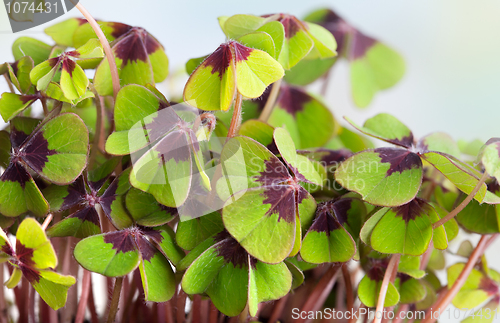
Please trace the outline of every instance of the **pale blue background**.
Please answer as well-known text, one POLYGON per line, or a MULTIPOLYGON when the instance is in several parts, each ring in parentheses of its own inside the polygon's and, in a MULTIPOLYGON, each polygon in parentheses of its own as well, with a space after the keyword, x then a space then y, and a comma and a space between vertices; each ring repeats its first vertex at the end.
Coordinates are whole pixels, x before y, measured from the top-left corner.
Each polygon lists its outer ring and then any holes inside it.
MULTIPOLYGON (((119 21, 144 27, 160 40, 165 47, 171 62, 171 74, 175 76, 159 87, 171 97, 180 93, 186 77, 181 71, 187 59, 204 55, 214 50, 225 39, 217 23, 217 16, 241 13, 261 14, 283 12, 294 14, 300 17, 314 9, 326 6, 333 8, 346 19, 366 33, 383 41, 399 51, 406 58, 407 72, 403 80, 395 87, 379 94, 369 108, 362 110, 356 109, 350 98, 347 66, 343 63, 335 67, 334 74, 326 101, 337 118, 347 115, 359 123, 380 112, 391 112, 413 129, 415 135, 419 137, 434 131, 445 131, 456 139, 465 138, 469 139, 478 138, 485 141, 491 137, 499 136, 500 102, 500 2, 492 0, 473 1, 457 0, 432 1, 368 0, 319 1, 315 0, 283 0, 219 1, 215 0, 179 1, 83 0, 82 2, 96 18, 112 21, 119 21)), ((17 35, 10 34, 4 7, 0 5, 0 61, 12 61, 10 46, 17 35)), ((499 269, 498 243, 488 251, 490 262, 494 268, 499 269)), ((43 33, 44 26, 21 33, 49 41, 43 33)), ((6 91, 5 82, 0 79, 0 91, 6 91)), ((80 15, 74 8, 66 17, 80 15)), ((475 234, 473 241, 478 242, 475 234)), ((450 249, 456 250, 456 245, 450 249)))

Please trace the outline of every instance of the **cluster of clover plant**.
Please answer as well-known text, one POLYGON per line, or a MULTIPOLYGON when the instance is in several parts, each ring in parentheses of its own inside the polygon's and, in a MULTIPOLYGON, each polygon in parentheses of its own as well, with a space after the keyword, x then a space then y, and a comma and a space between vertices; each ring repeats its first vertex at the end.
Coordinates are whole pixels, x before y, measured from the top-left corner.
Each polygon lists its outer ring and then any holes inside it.
MULTIPOLYGON (((445 310, 451 302, 459 308, 476 308, 464 322, 491 322, 500 303, 500 273, 489 268, 483 253, 500 231, 500 150, 500 139, 457 144, 445 133, 434 133, 417 140, 409 128, 390 114, 378 114, 359 126, 345 118, 357 131, 340 126, 318 94, 309 93, 304 86, 317 80, 325 87, 337 60, 348 60, 353 100, 360 107, 368 106, 377 91, 394 86, 404 74, 404 60, 392 49, 358 30, 329 9, 317 10, 301 20, 289 14, 220 16, 219 23, 228 41, 206 56, 189 60, 185 66, 189 76, 182 97, 167 98, 154 86, 168 77, 168 60, 163 46, 144 29, 116 22, 96 21, 78 4, 86 19, 71 18, 44 30, 56 42, 52 46, 30 37, 21 37, 12 45, 14 62, 0 65, 0 70, 11 89, 0 98, 0 114, 8 126, 0 132, 0 211, 1 279, 13 290, 14 302, 7 302, 4 289, 0 295, 0 322, 8 322, 17 314, 20 322, 83 322, 87 308, 90 321, 151 322, 200 322, 291 321, 294 307, 304 313, 296 321, 305 322, 311 313, 327 308, 358 313, 364 307, 396 313, 426 311, 425 323, 437 320, 433 313, 445 310), (446 266, 444 252, 460 230, 482 236, 477 247, 465 240, 456 254, 464 257, 463 262, 446 266), (109 291, 105 313, 97 313, 91 272, 107 276, 109 291), (376 148, 365 135, 384 141, 390 146, 376 148), (447 270, 448 284, 441 283, 435 273, 447 270), (43 106, 43 117, 34 117, 34 106, 43 106)), ((397 314, 392 322, 402 322, 397 314)))

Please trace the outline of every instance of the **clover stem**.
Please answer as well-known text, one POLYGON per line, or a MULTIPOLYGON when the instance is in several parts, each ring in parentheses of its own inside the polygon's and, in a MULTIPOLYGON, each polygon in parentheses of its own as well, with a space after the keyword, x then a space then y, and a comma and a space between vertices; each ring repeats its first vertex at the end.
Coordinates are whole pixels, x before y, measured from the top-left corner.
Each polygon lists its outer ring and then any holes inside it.
POLYGON ((92 285, 92 281, 89 285, 89 293, 88 308, 91 315, 91 322, 94 323, 99 323, 99 318, 97 314, 95 305, 93 289, 92 285))
MULTIPOLYGON (((0 322, 3 323, 7 323, 8 321, 8 316, 7 318, 8 312, 6 307, 5 298, 5 294, 3 286, 0 289, 0 322)), ((4 263, 0 264, 0 282, 4 282, 4 263)))
POLYGON ((103 120, 104 112, 104 107, 101 101, 101 97, 98 94, 94 86, 90 83, 90 89, 94 94, 95 98, 96 110, 97 114, 96 121, 95 131, 93 143, 89 159, 89 169, 94 164, 98 150, 103 151, 104 145, 104 124, 103 120))
POLYGON ((469 258, 465 266, 454 283, 452 287, 448 290, 444 296, 436 301, 436 303, 432 305, 430 310, 426 312, 425 317, 422 323, 433 323, 438 319, 437 314, 435 318, 434 312, 440 312, 442 308, 444 310, 448 306, 464 284, 479 258, 482 256, 488 246, 490 241, 496 238, 496 235, 495 235, 488 239, 488 236, 482 236, 479 242, 469 258))
POLYGON ((272 112, 275 105, 276 100, 278 96, 281 85, 282 79, 279 79, 279 80, 274 83, 273 83, 271 91, 263 109, 259 117, 259 120, 263 122, 267 122, 272 112))
MULTIPOLYGON (((300 312, 306 312, 319 310, 319 309, 323 304, 330 293, 332 289, 337 278, 338 272, 340 266, 336 265, 332 265, 323 276, 310 294, 309 297, 303 306, 300 312)), ((299 322, 305 322, 304 318, 296 321, 299 322)))
POLYGON ((50 113, 49 112, 47 105, 46 100, 47 99, 43 98, 40 100, 41 102, 44 113, 44 116, 46 116, 50 113))
POLYGON ((323 77, 323 81, 320 92, 321 96, 324 97, 326 96, 330 81, 331 67, 323 77))
POLYGON ((235 102, 233 114, 229 130, 228 129, 227 140, 228 140, 236 135, 239 130, 240 124, 241 126, 242 106, 242 95, 239 93, 237 93, 235 102))
POLYGON ((8 85, 9 89, 11 93, 15 94, 15 90, 13 86, 11 81, 8 76, 6 72, 5 74, 3 74, 6 81, 8 85))
POLYGON ((115 279, 115 283, 114 287, 108 315, 107 323, 111 323, 115 322, 116 315, 118 311, 118 307, 120 298, 120 295, 123 283, 123 277, 118 277, 115 279))
POLYGON ((342 267, 342 272, 345 284, 346 294, 346 302, 347 310, 350 311, 353 309, 354 305, 353 287, 352 284, 351 276, 346 264, 345 263, 342 267))
POLYGON ((91 281, 91 274, 89 270, 83 269, 82 288, 80 299, 77 310, 75 321, 75 323, 82 323, 84 319, 85 313, 85 311, 87 307, 87 303, 89 298, 89 294, 91 281))
POLYGON ((485 182, 488 178, 489 176, 487 172, 485 171, 479 181, 468 196, 454 209, 445 216, 438 221, 433 224, 433 229, 437 228, 453 218, 469 204, 485 182))
POLYGON ((403 321, 405 314, 402 314, 407 312, 409 308, 409 304, 402 304, 398 307, 397 311, 394 316, 396 318, 391 322, 394 323, 399 323, 403 321))
POLYGON ((42 229, 45 231, 52 220, 53 219, 53 215, 54 214, 50 213, 49 214, 44 221, 42 225, 42 229))
POLYGON ((35 316, 35 297, 36 293, 33 286, 30 283, 29 288, 28 308, 28 322, 33 323, 37 322, 36 321, 35 316))
POLYGON ((80 1, 75 6, 87 20, 94 31, 103 47, 105 53, 108 60, 109 65, 110 69, 113 88, 114 97, 116 97, 120 89, 120 83, 119 76, 116 64, 113 53, 109 44, 104 34, 99 25, 89 12, 84 8, 80 1))
POLYGON ((389 284, 391 281, 393 282, 397 272, 397 268, 399 263, 400 255, 395 253, 391 258, 383 278, 382 284, 380 290, 378 299, 375 313, 375 317, 373 323, 380 323, 382 316, 377 316, 377 313, 382 313, 389 284))
POLYGON ((277 301, 276 305, 274 307, 269 320, 268 322, 270 323, 274 323, 278 321, 284 309, 290 294, 288 294, 286 295, 277 301))

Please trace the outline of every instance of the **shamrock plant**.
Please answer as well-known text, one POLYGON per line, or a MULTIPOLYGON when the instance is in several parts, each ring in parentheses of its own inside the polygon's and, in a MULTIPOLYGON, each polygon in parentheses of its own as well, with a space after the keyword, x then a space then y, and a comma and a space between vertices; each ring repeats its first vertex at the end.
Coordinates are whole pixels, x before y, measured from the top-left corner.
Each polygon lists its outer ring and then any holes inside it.
MULTIPOLYGON (((222 16, 217 20, 226 40, 205 57, 187 59, 183 92, 170 91, 168 99, 157 86, 170 74, 164 45, 143 28, 116 22, 97 21, 78 3, 84 18, 70 18, 44 30, 54 40, 51 45, 29 37, 19 37, 12 46, 13 58, 0 66, 9 90, 0 97, 0 115, 7 124, 0 132, 0 275, 13 293, 0 293, 0 322, 11 322, 19 315, 19 322, 76 321, 140 322, 154 320, 172 322, 261 322, 294 321, 298 308, 300 321, 316 319, 315 314, 331 308, 360 315, 365 307, 390 313, 425 314, 420 322, 434 322, 450 303, 459 308, 473 308, 464 322, 491 321, 499 306, 500 274, 489 266, 483 253, 500 232, 500 140, 458 142, 441 131, 417 139, 404 122, 382 112, 359 126, 346 116, 347 124, 335 118, 326 99, 328 81, 338 60, 348 60, 354 104, 367 107, 377 92, 392 87, 402 78, 406 67, 400 54, 327 8, 315 11, 302 18, 289 14, 222 16), (96 274, 106 277, 109 295, 97 295, 96 274), (455 247, 463 232, 481 235, 476 247, 467 240, 455 247), (447 254, 462 257, 459 263, 449 265, 447 254), (323 87, 317 94, 310 83, 323 87), (374 138, 389 146, 374 145, 374 138)), ((169 75, 169 85, 178 82, 178 72, 169 75)))

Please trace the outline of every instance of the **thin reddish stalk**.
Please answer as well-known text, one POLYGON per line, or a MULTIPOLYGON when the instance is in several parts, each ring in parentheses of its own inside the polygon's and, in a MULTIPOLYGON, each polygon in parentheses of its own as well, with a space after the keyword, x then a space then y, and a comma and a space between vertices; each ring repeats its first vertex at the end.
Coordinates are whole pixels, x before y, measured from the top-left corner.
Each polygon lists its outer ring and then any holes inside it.
POLYGON ((120 83, 119 76, 116 64, 113 53, 109 44, 103 32, 100 27, 96 21, 92 16, 83 6, 79 1, 75 6, 82 14, 87 20, 94 31, 103 47, 106 56, 108 60, 111 73, 114 97, 116 97, 120 89, 120 83))
POLYGON ((179 287, 179 292, 177 296, 177 302, 176 317, 177 323, 181 323, 185 322, 186 315, 185 312, 185 307, 187 294, 181 289, 179 287))
MULTIPOLYGON (((351 320, 350 318, 349 323, 356 323, 357 321, 356 315, 352 315, 351 320)), ((354 313, 358 313, 359 312, 361 308, 366 308, 366 306, 365 305, 361 303, 358 308, 354 313)))
POLYGON ((92 280, 92 275, 91 277, 91 282, 89 288, 90 288, 89 293, 88 308, 91 315, 91 322, 94 323, 99 323, 99 318, 97 314, 95 305, 93 289, 92 280))
MULTIPOLYGON (((3 323, 7 323, 8 321, 8 313, 5 301, 5 292, 3 286, 1 286, 0 289, 0 322, 3 323)), ((0 282, 4 282, 4 264, 0 262, 0 282)))
POLYGON ((6 81, 8 85, 10 92, 15 94, 15 90, 10 79, 9 80, 9 75, 8 77, 7 73, 5 73, 3 74, 6 81))
MULTIPOLYGON (((318 310, 323 304, 327 297, 330 293, 333 287, 337 277, 339 266, 337 265, 332 265, 323 276, 317 284, 311 293, 309 297, 303 306, 301 310, 302 312, 306 312, 318 310)), ((308 322, 307 320, 300 319, 296 322, 308 322)))
POLYGON ((96 121, 95 132, 94 136, 93 143, 89 159, 89 167, 93 166, 97 155, 97 151, 103 151, 104 145, 104 134, 105 136, 104 127, 104 120, 103 122, 104 114, 104 106, 102 105, 101 98, 97 92, 92 84, 90 84, 90 88, 93 93, 95 97, 96 111, 96 121))
POLYGON ((278 96, 281 85, 282 79, 281 79, 273 83, 270 93, 263 109, 259 117, 259 120, 263 122, 267 122, 272 112, 275 105, 276 100, 278 96))
POLYGON ((376 313, 380 313, 383 311, 387 290, 392 277, 395 277, 394 271, 397 270, 398 265, 400 257, 400 254, 394 254, 390 260, 384 276, 380 290, 375 313, 374 323, 380 323, 381 319, 381 315, 377 317, 376 313))
POLYGON ((217 323, 218 321, 218 316, 219 312, 218 310, 212 302, 210 300, 210 310, 209 319, 209 323, 217 323))
POLYGON ((28 319, 30 323, 36 323, 35 312, 35 299, 36 293, 32 285, 30 283, 29 289, 28 310, 29 310, 28 315, 28 319))
POLYGON ((342 266, 342 272, 345 284, 347 310, 349 310, 353 309, 354 305, 354 298, 353 289, 350 272, 349 271, 346 264, 342 266))
POLYGON ((268 322, 270 323, 274 323, 278 321, 279 320, 287 302, 288 298, 290 294, 287 294, 282 298, 275 304, 269 320, 268 322))
POLYGON ((400 323, 403 321, 404 317, 403 313, 407 312, 409 308, 409 305, 407 304, 401 304, 395 314, 394 319, 392 322, 393 323, 400 323))
POLYGON ((228 132, 227 137, 228 140, 233 137, 238 133, 242 118, 242 95, 239 93, 236 94, 236 99, 234 105, 234 109, 232 118, 228 132))
POLYGON ((320 95, 323 97, 325 97, 327 93, 330 81, 330 78, 331 70, 330 68, 324 76, 323 75, 323 80, 320 92, 320 95))
POLYGON ((112 297, 108 316, 107 323, 111 323, 115 322, 115 318, 118 310, 119 301, 120 299, 120 295, 123 283, 123 277, 119 277, 115 279, 115 283, 112 297))
MULTIPOLYGON (((471 255, 468 260, 464 268, 456 280, 451 288, 445 293, 444 297, 437 301, 431 308, 432 310, 427 312, 425 317, 422 323, 434 323, 438 317, 434 318, 433 312, 442 312, 441 309, 444 311, 451 302, 456 295, 464 284, 479 258, 482 256, 488 245, 489 237, 487 236, 482 236, 479 242, 471 255)), ((494 236, 489 239, 493 239, 496 237, 494 236)))
POLYGON ((49 213, 49 214, 44 221, 42 225, 42 229, 45 231, 50 223, 52 221, 53 217, 52 213, 49 213))
POLYGON ((456 216, 459 212, 463 210, 474 197, 488 178, 489 176, 487 172, 485 171, 479 181, 468 196, 454 209, 444 217, 438 221, 433 224, 433 229, 434 229, 442 225, 456 216))
POLYGON ((191 323, 200 323, 201 321, 201 313, 200 309, 201 305, 201 296, 199 295, 194 295, 193 298, 192 308, 191 311, 193 312, 192 319, 191 323))
POLYGON ((83 323, 84 318, 88 300, 89 296, 90 287, 91 281, 91 274, 88 270, 84 269, 83 268, 82 289, 81 294, 77 310, 75 321, 75 323, 83 323))
POLYGON ((173 323, 175 322, 174 319, 171 302, 169 301, 164 304, 165 310, 165 319, 166 323, 173 323))

